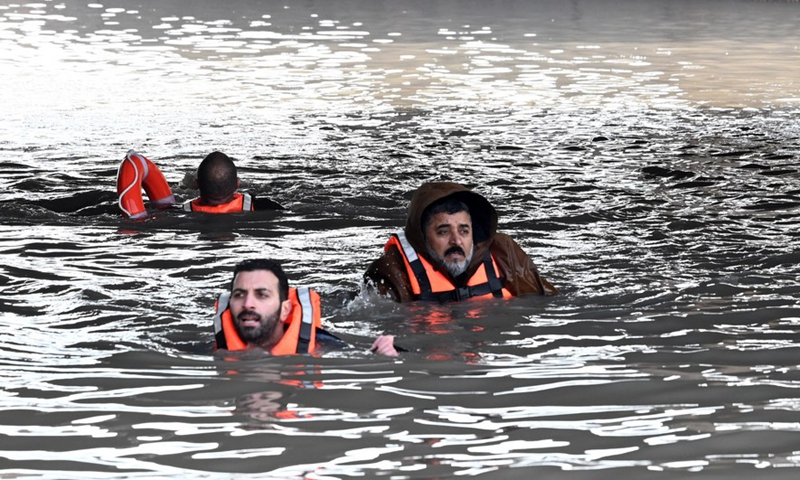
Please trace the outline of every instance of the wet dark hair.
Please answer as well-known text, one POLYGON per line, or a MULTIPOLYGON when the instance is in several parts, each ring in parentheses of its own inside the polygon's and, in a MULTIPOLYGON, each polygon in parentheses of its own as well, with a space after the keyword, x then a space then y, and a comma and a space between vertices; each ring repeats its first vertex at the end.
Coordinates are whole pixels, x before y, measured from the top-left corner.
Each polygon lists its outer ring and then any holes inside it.
POLYGON ((469 207, 463 202, 452 197, 448 196, 431 203, 423 212, 421 218, 421 225, 423 236, 425 236, 428 227, 434 216, 440 213, 445 213, 450 215, 464 211, 469 215, 470 215, 469 207))
POLYGON ((249 259, 241 262, 235 266, 230 289, 232 292, 236 275, 241 272, 248 272, 264 270, 272 272, 277 277, 279 286, 279 297, 280 301, 284 301, 288 299, 288 290, 289 292, 288 278, 278 263, 274 261, 266 259, 249 259))
POLYGON ((235 191, 237 187, 237 170, 232 160, 226 154, 216 151, 205 157, 198 168, 197 175, 197 179, 200 192, 204 200, 223 200, 232 195, 235 191))

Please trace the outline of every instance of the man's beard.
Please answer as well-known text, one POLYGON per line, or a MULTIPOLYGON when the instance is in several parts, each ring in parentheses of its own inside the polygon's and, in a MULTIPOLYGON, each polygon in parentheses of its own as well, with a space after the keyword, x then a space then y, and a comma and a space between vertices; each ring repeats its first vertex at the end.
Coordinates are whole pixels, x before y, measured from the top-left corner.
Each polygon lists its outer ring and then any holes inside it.
POLYGON ((459 252, 466 258, 462 261, 455 260, 453 261, 448 261, 443 257, 440 256, 428 246, 428 252, 431 257, 441 263, 454 278, 464 273, 470 265, 473 256, 474 246, 467 255, 462 248, 454 245, 446 250, 444 255, 445 257, 452 253, 459 252))
POLYGON ((247 343, 262 344, 270 340, 280 322, 280 308, 274 314, 270 315, 265 318, 253 311, 244 311, 240 312, 234 324, 236 330, 240 338, 247 343), (257 320, 260 324, 256 327, 244 327, 241 325, 245 318, 248 320, 257 320))

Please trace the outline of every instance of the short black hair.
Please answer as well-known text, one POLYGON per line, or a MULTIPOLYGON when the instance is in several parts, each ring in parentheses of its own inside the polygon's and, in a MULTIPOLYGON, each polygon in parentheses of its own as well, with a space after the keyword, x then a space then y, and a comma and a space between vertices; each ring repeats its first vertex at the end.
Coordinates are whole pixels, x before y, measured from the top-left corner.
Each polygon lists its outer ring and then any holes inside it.
POLYGON ((435 215, 441 213, 452 215, 459 212, 465 211, 471 217, 469 207, 463 202, 451 196, 447 196, 432 203, 423 211, 421 218, 421 225, 423 236, 424 236, 430 223, 435 215))
POLYGON ((284 301, 288 299, 289 286, 287 277, 280 265, 274 261, 266 259, 251 259, 240 262, 235 266, 231 283, 231 292, 233 289, 234 282, 239 272, 248 272, 264 270, 272 272, 277 277, 279 285, 279 297, 280 301, 284 301))
POLYGON ((197 179, 200 192, 204 200, 221 200, 225 199, 234 193, 237 187, 237 182, 238 176, 236 167, 232 160, 225 154, 221 152, 215 151, 204 158, 197 170, 197 179))

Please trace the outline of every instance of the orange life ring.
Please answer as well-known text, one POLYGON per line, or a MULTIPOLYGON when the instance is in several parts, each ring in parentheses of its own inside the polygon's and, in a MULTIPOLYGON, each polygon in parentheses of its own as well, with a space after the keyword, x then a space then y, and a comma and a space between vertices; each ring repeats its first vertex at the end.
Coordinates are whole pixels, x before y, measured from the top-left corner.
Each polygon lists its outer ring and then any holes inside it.
POLYGON ((125 216, 133 218, 139 218, 147 215, 142 196, 142 188, 144 188, 148 198, 153 204, 162 207, 173 205, 176 200, 163 174, 153 162, 131 149, 120 164, 117 175, 117 191, 119 199, 119 206, 125 216))

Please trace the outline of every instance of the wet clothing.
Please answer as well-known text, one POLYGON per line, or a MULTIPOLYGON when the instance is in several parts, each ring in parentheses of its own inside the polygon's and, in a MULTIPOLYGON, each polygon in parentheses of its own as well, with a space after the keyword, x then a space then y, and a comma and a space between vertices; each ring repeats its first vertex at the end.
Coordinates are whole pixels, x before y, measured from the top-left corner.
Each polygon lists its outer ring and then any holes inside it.
POLYGON ((219 214, 252 211, 254 210, 253 198, 247 193, 238 193, 237 191, 231 201, 223 204, 215 205, 201 205, 199 197, 192 200, 184 204, 184 210, 189 212, 193 211, 198 212, 219 214))
POLYGON ((369 266, 364 278, 375 285, 380 293, 389 295, 395 300, 401 302, 420 300, 454 301, 476 296, 490 295, 507 297, 528 294, 554 295, 559 291, 541 277, 534 263, 514 240, 504 234, 497 232, 497 212, 485 198, 458 184, 447 182, 435 182, 422 185, 414 194, 411 200, 405 228, 403 232, 409 247, 420 260, 425 274, 414 268, 413 256, 401 246, 399 236, 392 237, 384 248, 384 254, 369 266), (423 213, 428 206, 445 197, 452 197, 468 205, 472 224, 474 251, 471 262, 464 273, 454 278, 443 265, 428 254, 422 226, 423 213), (427 292, 418 285, 425 282, 425 276, 438 287, 427 292), (493 273, 498 277, 496 281, 491 279, 493 273))
MULTIPOLYGON (((315 292, 307 288, 289 288, 289 299, 292 303, 292 309, 287 319, 284 323, 285 330, 284 334, 278 343, 269 350, 272 355, 286 355, 298 353, 314 353, 320 341, 329 342, 333 340, 340 341, 335 337, 321 328, 321 317, 320 296, 315 292)), ((248 348, 247 343, 240 338, 236 330, 229 306, 229 294, 223 294, 217 302, 214 323, 215 334, 214 349, 237 350, 243 350, 248 348)))

